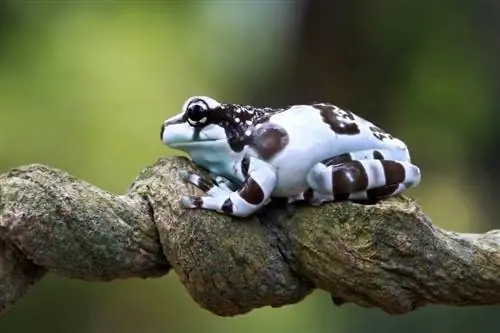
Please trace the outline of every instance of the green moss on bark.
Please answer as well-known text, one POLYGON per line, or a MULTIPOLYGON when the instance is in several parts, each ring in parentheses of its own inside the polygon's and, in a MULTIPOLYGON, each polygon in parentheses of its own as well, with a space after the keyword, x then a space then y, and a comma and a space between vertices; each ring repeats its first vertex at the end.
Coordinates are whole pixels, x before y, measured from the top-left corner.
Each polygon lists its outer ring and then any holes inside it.
POLYGON ((413 200, 405 197, 391 198, 371 207, 350 203, 328 204, 321 207, 299 207, 291 219, 279 204, 273 204, 255 216, 242 220, 203 210, 185 210, 179 204, 180 195, 197 193, 197 189, 182 183, 178 176, 180 169, 195 169, 186 158, 162 158, 143 170, 125 195, 114 195, 101 190, 62 171, 41 165, 31 165, 18 168, 0 176, 0 313, 4 312, 24 295, 29 286, 49 271, 69 277, 95 281, 108 281, 119 278, 138 277, 160 277, 173 269, 194 300, 204 308, 219 316, 234 316, 264 306, 276 307, 299 302, 317 287, 331 293, 335 305, 350 302, 367 307, 376 307, 393 314, 405 313, 426 304, 472 305, 500 303, 500 231, 483 234, 461 234, 444 231, 434 226, 413 200))

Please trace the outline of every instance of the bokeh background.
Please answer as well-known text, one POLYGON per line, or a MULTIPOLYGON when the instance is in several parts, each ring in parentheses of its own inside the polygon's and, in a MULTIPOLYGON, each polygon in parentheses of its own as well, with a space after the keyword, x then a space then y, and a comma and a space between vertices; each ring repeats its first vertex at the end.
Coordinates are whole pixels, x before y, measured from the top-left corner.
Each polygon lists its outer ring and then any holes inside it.
MULTIPOLYGON (((378 0, 352 1, 282 0, 186 1, 1 1, 0 11, 0 173, 21 164, 42 163, 65 170, 108 191, 122 194, 143 167, 154 162, 161 155, 173 154, 159 140, 159 127, 164 119, 178 112, 185 99, 192 95, 209 95, 223 101, 257 105, 280 106, 326 100, 361 114, 402 139, 410 146, 414 162, 422 167, 423 182, 411 192, 438 226, 457 231, 480 232, 499 227, 496 199, 500 180, 499 127, 500 47, 500 2, 493 0, 457 1, 378 0)), ((476 307, 460 308, 429 306, 404 316, 389 316, 376 309, 366 309, 353 305, 334 307, 326 293, 318 291, 299 304, 276 309, 264 308, 236 318, 219 318, 198 307, 183 288, 174 272, 164 278, 96 283, 83 282, 50 275, 40 281, 0 322, 1 333, 48 332, 100 333, 213 332, 304 332, 353 333, 376 332, 494 332, 500 330, 499 307, 476 307)))

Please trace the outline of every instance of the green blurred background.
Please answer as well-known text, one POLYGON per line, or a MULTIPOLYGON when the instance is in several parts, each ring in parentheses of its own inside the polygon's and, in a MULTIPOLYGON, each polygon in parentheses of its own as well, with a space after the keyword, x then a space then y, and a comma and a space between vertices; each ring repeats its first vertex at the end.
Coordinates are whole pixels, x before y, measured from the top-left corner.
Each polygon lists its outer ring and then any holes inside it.
MULTIPOLYGON (((360 113, 409 144, 414 162, 422 167, 423 182, 409 194, 418 200, 437 226, 458 231, 480 232, 499 227, 496 189, 500 186, 498 144, 500 68, 500 2, 492 0, 460 1, 373 0, 357 1, 262 1, 11 1, 0 2, 0 173, 21 164, 42 163, 65 170, 110 192, 123 193, 142 167, 152 163, 161 155, 172 154, 159 140, 159 127, 164 119, 178 112, 185 99, 192 95, 209 95, 223 101, 259 105, 280 106, 326 100, 360 113)), ((48 332, 102 333, 127 332, 319 332, 337 333, 392 332, 488 332, 500 330, 499 307, 454 308, 437 306, 423 308, 404 316, 389 316, 376 309, 366 309, 353 305, 334 307, 326 293, 318 291, 299 304, 278 309, 263 308, 235 318, 219 318, 198 307, 183 288, 174 273, 160 279, 89 283, 48 275, 0 320, 1 333, 48 332)))

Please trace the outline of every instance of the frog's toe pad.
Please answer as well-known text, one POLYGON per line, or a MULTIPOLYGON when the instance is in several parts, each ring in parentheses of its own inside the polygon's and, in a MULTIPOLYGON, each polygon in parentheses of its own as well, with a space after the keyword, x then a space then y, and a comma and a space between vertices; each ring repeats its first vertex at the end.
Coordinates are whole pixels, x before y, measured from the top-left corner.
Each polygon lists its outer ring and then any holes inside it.
POLYGON ((201 198, 197 196, 182 196, 180 201, 182 206, 185 208, 201 208, 203 202, 201 198))

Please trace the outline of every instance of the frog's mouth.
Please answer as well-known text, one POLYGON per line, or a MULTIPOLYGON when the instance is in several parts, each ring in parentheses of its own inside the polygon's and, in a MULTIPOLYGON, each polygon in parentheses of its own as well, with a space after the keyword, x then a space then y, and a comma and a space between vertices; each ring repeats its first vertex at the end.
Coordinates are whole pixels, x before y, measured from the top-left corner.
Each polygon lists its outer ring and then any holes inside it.
POLYGON ((195 128, 185 122, 172 124, 173 123, 163 123, 160 134, 162 142, 168 146, 174 148, 190 147, 212 145, 226 141, 225 131, 220 127, 216 125, 210 125, 200 129, 195 128))
POLYGON ((225 142, 227 140, 223 139, 199 139, 201 140, 189 141, 180 141, 168 143, 165 143, 169 146, 173 148, 180 147, 190 147, 194 146, 211 145, 221 142, 225 142))

